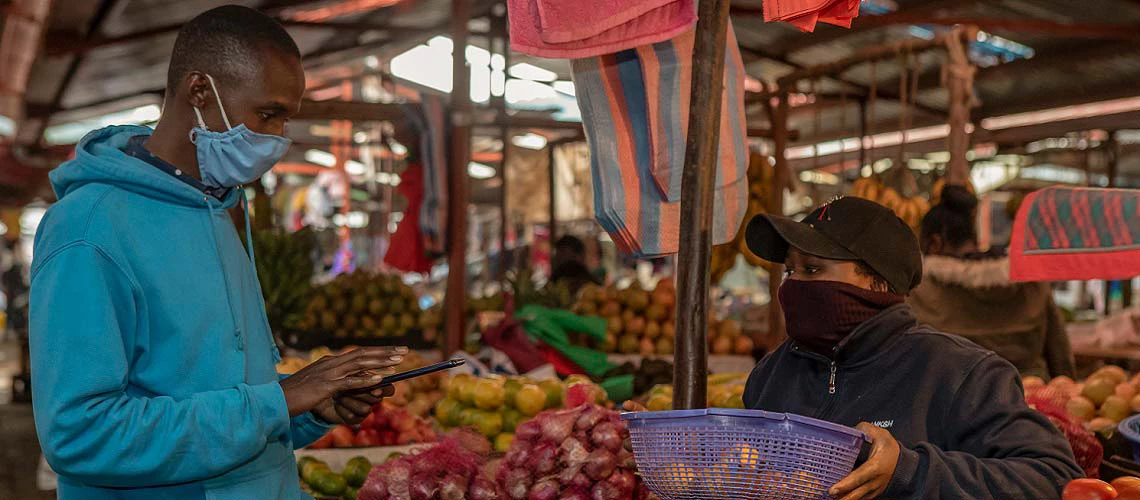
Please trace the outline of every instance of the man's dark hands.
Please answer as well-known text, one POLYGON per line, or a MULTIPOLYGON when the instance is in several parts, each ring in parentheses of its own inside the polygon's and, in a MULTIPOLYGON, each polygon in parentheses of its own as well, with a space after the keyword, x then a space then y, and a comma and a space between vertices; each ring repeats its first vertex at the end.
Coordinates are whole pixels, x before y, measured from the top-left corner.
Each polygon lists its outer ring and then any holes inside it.
POLYGON ((338 355, 326 356, 280 381, 291 418, 325 405, 332 406, 332 413, 323 408, 318 413, 321 417, 336 415, 342 420, 362 412, 366 416, 371 407, 370 401, 378 401, 384 397, 383 391, 341 397, 340 392, 363 388, 380 383, 383 379, 382 370, 399 365, 407 351, 407 347, 363 347, 338 355), (338 401, 332 401, 335 395, 338 401))
POLYGON ((352 425, 358 424, 366 418, 371 411, 373 405, 380 403, 386 397, 394 395, 394 387, 389 385, 371 392, 348 395, 337 395, 324 401, 312 410, 320 418, 330 423, 352 425))

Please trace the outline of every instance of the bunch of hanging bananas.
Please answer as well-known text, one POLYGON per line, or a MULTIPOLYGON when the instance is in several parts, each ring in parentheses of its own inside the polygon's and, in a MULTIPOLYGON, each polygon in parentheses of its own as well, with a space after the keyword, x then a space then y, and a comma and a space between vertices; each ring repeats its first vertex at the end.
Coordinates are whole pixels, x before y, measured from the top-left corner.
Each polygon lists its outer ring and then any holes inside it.
POLYGON ((929 201, 921 196, 904 197, 898 191, 893 188, 883 185, 877 177, 862 177, 855 181, 852 187, 851 196, 867 199, 880 204, 891 210, 901 219, 917 234, 919 233, 922 219, 929 210, 931 205, 929 201))
POLYGON ((774 180, 774 168, 765 156, 757 154, 751 154, 747 175, 749 185, 748 208, 735 237, 732 241, 712 247, 710 259, 710 278, 712 283, 718 283, 726 273, 734 267, 737 254, 741 254, 750 265, 757 266, 765 265, 764 261, 748 250, 745 238, 745 230, 749 222, 755 215, 766 212, 766 206, 771 193, 774 180))

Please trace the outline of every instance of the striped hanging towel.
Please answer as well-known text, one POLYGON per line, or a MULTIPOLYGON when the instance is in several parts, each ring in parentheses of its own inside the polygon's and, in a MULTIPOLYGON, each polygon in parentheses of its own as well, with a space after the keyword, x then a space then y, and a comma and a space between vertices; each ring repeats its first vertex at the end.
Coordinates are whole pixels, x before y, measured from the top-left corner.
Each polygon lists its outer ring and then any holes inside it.
MULTIPOLYGON (((680 204, 680 172, 684 167, 685 129, 679 122, 688 122, 688 91, 682 92, 681 68, 691 67, 692 48, 692 33, 687 33, 674 40, 603 56, 572 61, 576 93, 591 151, 591 166, 596 218, 622 252, 642 257, 653 257, 677 252, 679 238, 680 204)), ((721 153, 717 168, 712 234, 713 244, 720 244, 733 239, 747 208, 747 169, 748 155, 743 107, 743 68, 734 43, 728 43, 726 64, 725 107, 722 114, 721 153)))
POLYGON ((1009 250, 1011 281, 1059 281, 1063 280, 1124 279, 1140 276, 1140 190, 1055 187, 1037 191, 1026 196, 1015 219, 1009 250))

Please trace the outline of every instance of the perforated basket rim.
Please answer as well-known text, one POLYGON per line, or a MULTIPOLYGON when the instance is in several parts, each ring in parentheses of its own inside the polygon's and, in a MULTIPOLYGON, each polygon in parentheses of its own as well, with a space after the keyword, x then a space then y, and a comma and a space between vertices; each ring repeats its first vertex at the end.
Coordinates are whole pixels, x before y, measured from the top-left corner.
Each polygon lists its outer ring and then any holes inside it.
MULTIPOLYGON (((866 442, 871 442, 865 433, 856 429, 831 422, 791 413, 770 412, 762 410, 717 408, 702 409, 629 412, 624 412, 620 415, 623 420, 632 421, 645 420, 697 418, 707 416, 725 416, 767 420, 778 422, 789 421, 795 423, 840 433, 859 438, 866 442)), ((1136 441, 1140 441, 1140 435, 1136 435, 1136 441)))

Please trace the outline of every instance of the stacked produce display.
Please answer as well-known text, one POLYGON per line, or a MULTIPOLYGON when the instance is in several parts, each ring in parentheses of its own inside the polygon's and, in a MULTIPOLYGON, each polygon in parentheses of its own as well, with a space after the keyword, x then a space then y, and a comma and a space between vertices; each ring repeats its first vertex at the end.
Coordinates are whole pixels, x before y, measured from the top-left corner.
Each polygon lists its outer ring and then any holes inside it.
POLYGON ((1067 484, 1062 493, 1062 500, 1140 500, 1140 478, 1133 476, 1125 476, 1114 479, 1110 483, 1096 479, 1087 478, 1077 479, 1067 484))
POLYGON ((493 441, 495 449, 505 452, 514 438, 514 432, 521 423, 548 409, 574 406, 586 403, 603 403, 606 398, 605 391, 587 379, 571 378, 564 383, 556 379, 535 381, 522 377, 489 376, 478 378, 468 374, 459 374, 452 378, 448 386, 447 396, 435 407, 435 417, 443 427, 471 427, 487 438, 493 441))
POLYGON ((633 375, 633 394, 644 394, 655 386, 663 384, 672 385, 674 365, 668 361, 656 359, 643 359, 639 366, 632 362, 628 361, 609 370, 601 376, 591 378, 595 382, 600 384, 603 380, 624 375, 633 375))
POLYGON ((504 498, 512 500, 619 500, 648 498, 650 494, 636 475, 632 453, 622 445, 628 437, 628 431, 616 412, 594 404, 584 404, 571 408, 544 412, 518 427, 515 441, 510 448, 496 474, 496 482, 504 498))
POLYGON ((603 287, 588 285, 582 288, 577 302, 571 310, 577 314, 604 318, 607 322, 607 332, 605 340, 597 347, 606 352, 647 355, 672 353, 673 347, 676 293, 671 279, 666 278, 659 281, 652 291, 642 289, 636 282, 625 289, 619 289, 613 285, 603 287))
POLYGON ((718 320, 711 318, 708 322, 708 331, 709 353, 717 355, 726 355, 730 354, 741 355, 750 355, 754 347, 753 339, 743 334, 740 323, 735 320, 730 319, 718 320))
POLYGON ((1132 376, 1118 366, 1108 365, 1096 371, 1084 381, 1078 383, 1067 377, 1056 377, 1047 383, 1038 377, 1027 377, 1022 381, 1028 392, 1037 387, 1046 386, 1067 397, 1065 407, 1070 414, 1081 419, 1089 430, 1097 432, 1113 428, 1121 421, 1131 415, 1140 411, 1140 373, 1132 376))
POLYGON ((329 497, 335 497, 347 500, 355 500, 358 496, 358 489, 364 484, 367 477, 372 468, 371 462, 365 457, 360 456, 349 459, 343 471, 339 473, 332 471, 327 463, 312 457, 302 457, 297 462, 298 471, 301 481, 302 489, 318 498, 329 497))
POLYGON ((287 318, 286 327, 308 332, 324 332, 339 338, 395 337, 404 335, 413 330, 434 331, 439 328, 440 318, 437 312, 421 312, 417 295, 395 275, 374 274, 359 270, 350 274, 340 275, 327 284, 314 288, 302 313, 287 318))
MULTIPOLYGON (((744 389, 748 374, 716 374, 708 376, 707 383, 707 406, 712 407, 745 409, 743 401, 744 389)), ((673 385, 657 385, 650 390, 643 402, 649 411, 664 411, 673 409, 673 385)))
POLYGON ((389 460, 371 470, 357 497, 361 500, 408 500, 412 499, 475 500, 493 500, 501 498, 492 478, 495 472, 488 460, 490 445, 483 437, 463 430, 451 432, 439 443, 426 449, 389 460))
POLYGON ((435 442, 438 438, 431 424, 427 419, 413 415, 406 409, 397 407, 384 402, 374 406, 371 413, 358 426, 339 425, 319 440, 308 446, 312 449, 359 447, 390 446, 435 442))

